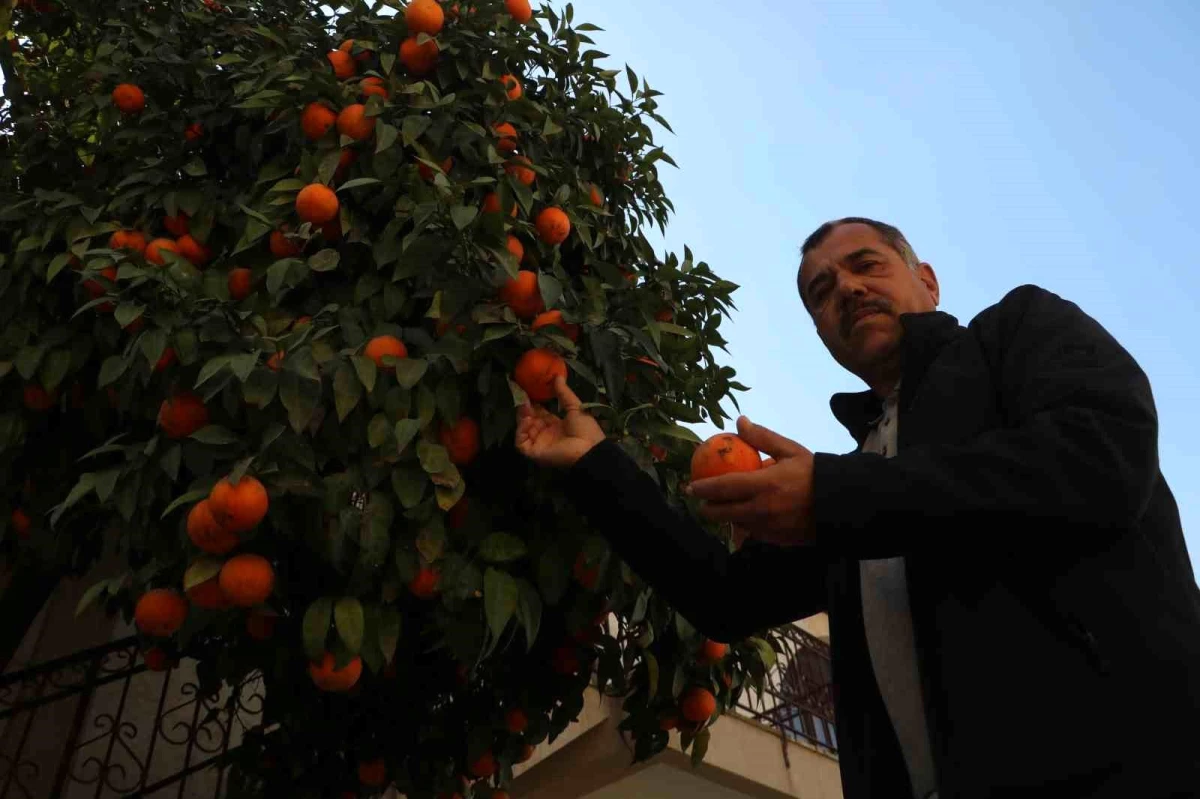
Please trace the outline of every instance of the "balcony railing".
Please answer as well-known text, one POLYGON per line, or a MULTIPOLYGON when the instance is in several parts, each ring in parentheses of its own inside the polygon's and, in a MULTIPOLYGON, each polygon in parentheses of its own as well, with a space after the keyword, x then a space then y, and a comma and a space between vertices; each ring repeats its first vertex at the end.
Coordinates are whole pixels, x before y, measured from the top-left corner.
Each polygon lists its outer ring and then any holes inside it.
POLYGON ((778 666, 768 673, 760 695, 750 691, 744 692, 732 712, 758 721, 775 728, 784 739, 806 742, 834 755, 838 746, 834 719, 831 683, 832 674, 828 645, 795 625, 776 629, 776 637, 784 650, 778 654, 778 666))

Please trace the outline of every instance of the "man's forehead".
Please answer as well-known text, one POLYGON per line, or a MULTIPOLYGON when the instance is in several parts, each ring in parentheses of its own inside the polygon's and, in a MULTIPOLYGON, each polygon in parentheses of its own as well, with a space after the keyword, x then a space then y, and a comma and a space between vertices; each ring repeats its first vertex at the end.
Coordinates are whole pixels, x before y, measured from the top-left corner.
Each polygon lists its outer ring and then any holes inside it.
POLYGON ((834 228, 823 241, 804 255, 801 264, 802 277, 807 278, 832 267, 852 253, 867 248, 882 252, 887 250, 888 246, 879 233, 871 226, 861 223, 845 223, 834 228))

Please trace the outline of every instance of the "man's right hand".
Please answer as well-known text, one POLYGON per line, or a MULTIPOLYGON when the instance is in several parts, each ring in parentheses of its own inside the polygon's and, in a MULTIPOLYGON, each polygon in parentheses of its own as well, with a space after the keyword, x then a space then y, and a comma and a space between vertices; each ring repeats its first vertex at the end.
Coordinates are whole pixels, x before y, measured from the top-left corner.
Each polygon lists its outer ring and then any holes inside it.
POLYGON ((572 466, 597 444, 605 440, 605 434, 593 417, 582 410, 582 402, 567 385, 565 377, 559 376, 555 381, 555 388, 564 417, 560 418, 542 407, 527 404, 519 408, 515 442, 519 451, 540 465, 563 468, 572 466))

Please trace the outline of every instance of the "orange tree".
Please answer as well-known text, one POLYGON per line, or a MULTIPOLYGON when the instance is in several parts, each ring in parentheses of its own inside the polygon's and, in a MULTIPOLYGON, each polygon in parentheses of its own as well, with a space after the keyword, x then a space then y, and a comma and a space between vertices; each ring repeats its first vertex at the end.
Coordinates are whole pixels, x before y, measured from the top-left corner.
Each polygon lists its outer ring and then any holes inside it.
POLYGON ((371 793, 392 782, 411 796, 490 795, 539 742, 559 734, 580 712, 586 685, 626 698, 624 724, 641 759, 663 749, 673 728, 701 759, 712 721, 774 662, 769 639, 708 643, 609 551, 562 497, 560 477, 530 467, 511 447, 516 407, 528 396, 544 402, 552 375, 563 370, 611 433, 675 501, 696 439, 680 422, 722 421, 721 402, 739 387, 711 355, 734 287, 690 255, 657 257, 644 232, 669 218, 657 166, 671 159, 651 138, 658 94, 631 72, 609 70, 570 6, 532 15, 522 1, 354 3, 335 12, 316 0, 49 0, 0 10, 7 31, 0 250, 0 461, 5 557, 52 575, 83 571, 102 554, 118 552, 127 569, 92 586, 82 604, 98 602, 134 618, 156 669, 180 655, 194 656, 206 691, 261 672, 266 688, 265 721, 234 754, 234 793, 304 796, 371 793))

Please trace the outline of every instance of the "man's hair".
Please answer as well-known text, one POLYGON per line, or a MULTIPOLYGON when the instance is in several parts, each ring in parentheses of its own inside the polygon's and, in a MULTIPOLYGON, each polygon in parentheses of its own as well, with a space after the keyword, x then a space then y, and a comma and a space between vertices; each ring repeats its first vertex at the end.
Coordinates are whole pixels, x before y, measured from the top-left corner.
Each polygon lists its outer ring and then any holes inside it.
MULTIPOLYGON (((810 251, 818 246, 838 227, 845 224, 864 224, 874 229, 888 246, 898 253, 909 268, 915 271, 918 267, 920 262, 913 249, 902 232, 895 226, 873 219, 862 217, 845 217, 824 223, 806 238, 801 247, 801 262, 810 251)), ((801 293, 802 302, 808 307, 802 291, 801 270, 797 272, 797 286, 801 293)))

